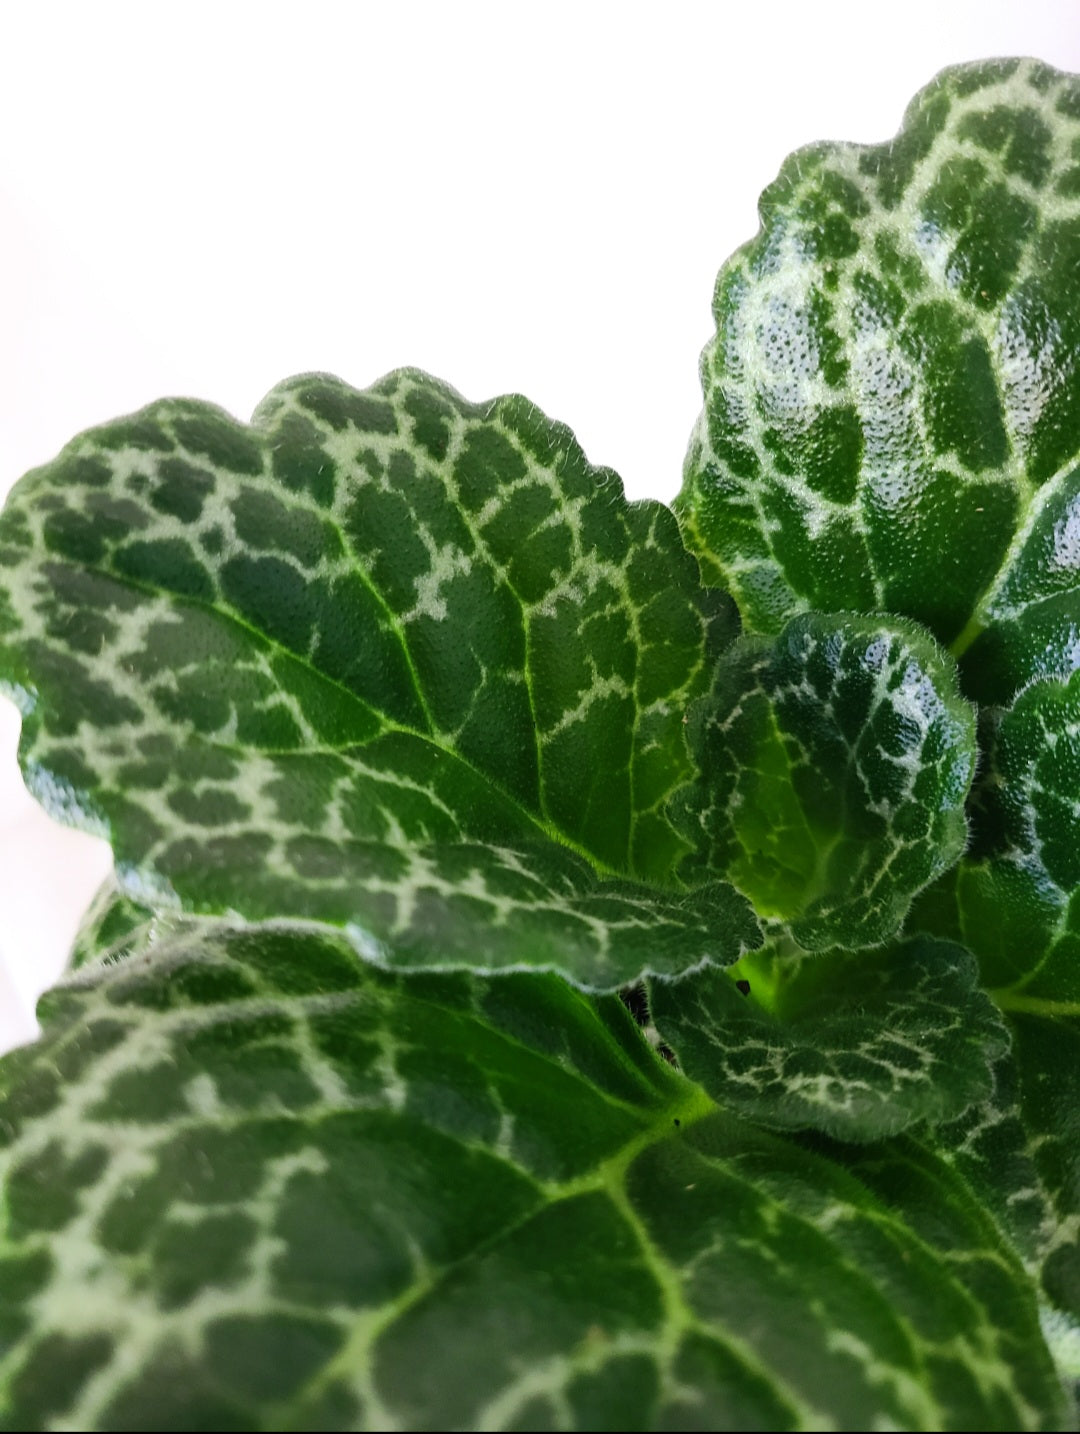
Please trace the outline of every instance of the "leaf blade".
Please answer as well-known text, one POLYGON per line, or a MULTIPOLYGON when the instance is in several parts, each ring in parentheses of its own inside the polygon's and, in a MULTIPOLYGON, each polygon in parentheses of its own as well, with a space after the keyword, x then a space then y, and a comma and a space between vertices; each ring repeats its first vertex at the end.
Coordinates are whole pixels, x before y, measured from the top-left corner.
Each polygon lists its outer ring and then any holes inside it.
POLYGON ((299 377, 273 391, 248 429, 207 405, 173 399, 84 435, 17 487, 0 521, 0 656, 6 680, 28 691, 21 755, 29 786, 55 815, 110 833, 127 894, 210 913, 327 921, 354 932, 358 948, 392 964, 559 965, 584 985, 617 985, 641 974, 639 955, 607 958, 607 945, 651 912, 661 927, 662 970, 734 958, 757 938, 742 904, 718 889, 706 903, 718 940, 706 939, 700 898, 679 898, 671 869, 686 845, 665 816, 668 798, 692 771, 681 716, 734 629, 730 600, 704 590, 671 516, 660 504, 626 504, 615 474, 591 467, 568 431, 516 396, 474 406, 424 374, 401 370, 362 394, 331 378, 299 377), (486 949, 468 950, 479 928, 492 935, 486 949), (440 947, 438 927, 461 936, 440 947))
POLYGON ((650 1015, 687 1075, 700 1082, 717 1102, 769 1128, 819 1131, 836 1139, 855 1143, 882 1140, 914 1126, 952 1120, 990 1095, 993 1064, 1008 1050, 1009 1033, 997 1009, 977 985, 977 964, 964 948, 918 936, 868 952, 832 952, 806 959, 767 948, 727 972, 705 970, 673 983, 651 982, 650 1015), (763 1003, 754 994, 766 990, 763 1003))
MULTIPOLYGON (((893 1417, 911 1427, 1040 1426, 1060 1419, 1062 1406, 1022 1277, 950 1175, 929 1156, 926 1177, 953 1191, 947 1231, 915 1233, 843 1162, 766 1134, 721 1112, 651 1052, 616 999, 587 999, 552 977, 387 977, 361 965, 340 938, 282 927, 240 928, 186 919, 75 973, 44 1003, 44 1042, 5 1059, 1 1257, 18 1323, 0 1370, 9 1419, 68 1418, 89 1426, 137 1422, 153 1402, 187 1423, 317 1422, 332 1427, 487 1421, 501 1428, 535 1418, 583 1428, 613 1417, 624 1385, 645 1397, 637 1422, 664 1425, 692 1416, 794 1426, 893 1417), (830 1272, 808 1312, 788 1286, 830 1272), (999 1337, 991 1304, 1007 1290, 1013 1325, 999 1337), (991 1294, 969 1272, 987 1261, 999 1271, 991 1294), (433 1362, 421 1382, 414 1373, 421 1349, 433 1362)), ((902 1153, 878 1147, 875 1178, 888 1190, 902 1153)))
POLYGON ((701 357, 705 408, 692 437, 678 509, 688 538, 714 580, 731 587, 749 630, 772 634, 800 610, 886 610, 914 617, 961 657, 966 692, 982 701, 1005 702, 1032 677, 1077 665, 1077 565, 1066 537, 1074 510, 1080 435, 1080 393, 1072 360, 1080 331, 1072 274, 1080 236, 1074 174, 1078 127, 1075 79, 1032 61, 1002 60, 946 69, 911 102, 899 134, 885 145, 817 145, 792 154, 760 201, 761 232, 719 272, 714 302, 716 334, 701 357))
POLYGON ((865 948, 896 933, 916 892, 957 859, 968 837, 963 804, 976 767, 973 711, 959 695, 952 661, 916 625, 876 616, 813 614, 793 619, 773 642, 758 638, 738 640, 717 663, 712 692, 693 709, 690 737, 702 775, 672 802, 672 810, 696 847, 683 864, 687 873, 724 875, 751 900, 767 927, 789 933, 804 949, 865 948))

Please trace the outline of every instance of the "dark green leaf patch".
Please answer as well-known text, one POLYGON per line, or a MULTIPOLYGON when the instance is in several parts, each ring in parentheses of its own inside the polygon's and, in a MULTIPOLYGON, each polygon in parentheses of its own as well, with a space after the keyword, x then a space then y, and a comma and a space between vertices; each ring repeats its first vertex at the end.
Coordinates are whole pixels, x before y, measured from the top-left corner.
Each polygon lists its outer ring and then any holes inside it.
POLYGON ((981 959, 984 982, 1010 996, 1069 1003, 1080 999, 1080 822, 1076 795, 1080 781, 1080 672, 1066 680, 1048 678, 1030 685, 988 730, 988 760, 975 794, 977 841, 970 856, 943 879, 941 893, 931 899, 924 917, 938 927, 949 920, 981 959))

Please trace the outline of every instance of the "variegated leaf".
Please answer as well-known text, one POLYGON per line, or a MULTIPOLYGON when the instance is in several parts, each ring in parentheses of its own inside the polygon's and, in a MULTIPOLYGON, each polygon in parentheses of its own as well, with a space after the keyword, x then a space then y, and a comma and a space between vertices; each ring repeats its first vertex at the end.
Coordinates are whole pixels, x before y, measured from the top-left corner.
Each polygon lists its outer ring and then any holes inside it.
POLYGON ((923 936, 868 951, 802 956, 768 947, 725 971, 703 970, 674 983, 652 982, 649 1009, 662 1039, 675 1052, 681 1068, 723 1106, 772 1128, 817 1130, 846 1141, 875 1141, 920 1124, 948 1121, 990 1097, 993 1087, 992 1065, 1009 1048, 1009 1033, 996 1007, 978 987, 976 962, 964 948, 923 936))
POLYGON ((959 857, 967 837, 963 804, 976 766, 973 710, 959 695, 952 661, 914 623, 842 613, 794 618, 775 641, 740 639, 718 662, 712 692, 691 713, 690 734, 702 775, 677 798, 678 819, 696 846, 682 866, 688 876, 726 875, 774 928, 787 929, 803 948, 817 950, 842 945, 855 950, 885 940, 897 931, 916 892, 959 857))
POLYGON ((758 938, 744 903, 720 883, 687 895, 672 882, 684 845, 664 813, 669 797, 692 773, 682 719, 734 629, 730 601, 703 589, 671 516, 659 503, 627 504, 614 474, 590 467, 571 435, 518 397, 475 406, 426 376, 403 370, 361 394, 330 378, 297 378, 272 392, 249 429, 203 403, 168 401, 84 435, 18 486, 0 520, 0 671, 25 711, 22 757, 28 784, 53 814, 110 836, 123 888, 135 899, 203 912, 327 922, 346 930, 362 953, 385 966, 556 967, 586 986, 613 987, 640 974, 733 960, 758 938))
POLYGON ((633 1428, 748 1427, 1054 1428, 1065 1410, 1024 1275, 962 1180, 939 1159, 913 1143, 816 1152, 728 1115, 652 1053, 617 998, 584 998, 559 979, 532 973, 485 981, 462 974, 396 977, 371 970, 335 935, 189 920, 129 934, 106 960, 83 964, 43 1005, 44 1039, 0 1064, 0 1289, 0 1423, 5 1427, 633 1428))
POLYGON ((679 508, 686 532, 712 577, 730 586, 750 629, 772 634, 800 610, 885 610, 917 618, 960 657, 966 692, 982 701, 1003 702, 1036 674, 1073 669, 1080 661, 1080 367, 1080 80, 1033 61, 1006 60, 947 69, 913 100, 897 138, 879 145, 821 144, 793 153, 760 201, 762 231, 720 270, 714 301, 716 335, 701 359, 706 405, 691 442, 679 508))

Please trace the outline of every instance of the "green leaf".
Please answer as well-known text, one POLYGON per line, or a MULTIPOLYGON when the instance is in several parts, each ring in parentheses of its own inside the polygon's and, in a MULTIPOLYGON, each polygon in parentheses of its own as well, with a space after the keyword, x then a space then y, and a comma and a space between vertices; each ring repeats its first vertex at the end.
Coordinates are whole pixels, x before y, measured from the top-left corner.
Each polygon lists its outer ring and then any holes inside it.
POLYGON ((705 408, 692 439, 678 511, 709 577, 730 586, 749 629, 772 635, 794 614, 804 610, 888 610, 915 617, 961 657, 966 692, 982 701, 1004 702, 1031 677, 1080 666, 1080 371, 1075 362, 1080 340, 1080 81, 1033 61, 1007 60, 947 69, 913 100, 897 138, 880 145, 821 144, 793 153, 760 201, 761 233, 721 269, 715 292, 716 335, 701 358, 705 408))
POLYGON ((847 1141, 875 1141, 920 1123, 952 1120, 992 1094, 992 1065, 1009 1047, 1009 1034, 995 1006, 977 986, 976 962, 964 948, 922 936, 871 951, 800 957, 768 948, 724 972, 705 970, 674 983, 652 982, 649 1009, 663 1041, 675 1051, 681 1069, 722 1105, 764 1125, 785 1129, 814 1129, 847 1141))
POLYGON ((1050 1305, 1080 1321, 1080 1116, 1080 1015, 1045 1003, 1040 1011, 1025 1009, 1022 1003, 1006 1011, 1012 1036, 1011 1052, 998 1063, 991 1097, 939 1132, 941 1150, 958 1169, 1013 1240, 1050 1305))
POLYGON ((44 1038, 0 1061, 0 1428, 1061 1428, 1073 1414, 1058 1376, 1080 1375, 1080 83, 1029 60, 949 70, 914 101, 898 139, 880 147, 822 145, 793 156, 762 201, 762 233, 723 269, 680 513, 695 559, 662 506, 627 504, 615 474, 591 466, 571 435, 517 396, 474 406, 437 381, 403 370, 362 393, 315 375, 275 389, 248 428, 207 405, 173 400, 84 435, 20 485, 0 520, 0 684, 23 711, 22 770, 52 814, 110 837, 119 867, 82 927, 68 979, 43 1003, 44 1038), (651 1046, 613 989, 651 972, 651 1046), (978 786, 974 720, 960 685, 983 705, 978 786))
POLYGON ((405 977, 373 971, 335 934, 184 919, 125 935, 121 948, 83 966, 43 1002, 44 1039, 0 1064, 0 1402, 2 1427, 741 1427, 1058 1428, 1066 1414, 1026 1278, 961 1178, 930 1152, 902 1140, 860 1153, 777 1138, 723 1112, 652 1052, 617 998, 586 998, 558 979, 530 972, 487 981, 461 973, 405 977))
POLYGON ((1072 1391, 1075 1406, 1080 1400, 1080 1133, 1076 1113, 1080 1105, 1080 1022, 1075 1011, 1053 1010, 1044 1002, 1041 1010, 1010 1009, 1008 1013, 1013 1048, 994 1070, 994 1090, 987 1102, 971 1107, 961 1119, 924 1138, 959 1172, 1011 1240, 1041 1293, 1041 1325, 1062 1379, 1072 1391))
POLYGON ((1040 1232, 1039 1265, 1043 1289, 1053 1304, 1080 1320, 1080 1087, 1080 1010, 1046 1008, 1037 1012, 1016 1008, 1009 1012, 1016 1062, 1020 1075, 1020 1110, 1027 1139, 1026 1145, 1045 1194, 1048 1216, 1040 1232))
MULTIPOLYGON (((984 982, 1009 1020, 1013 1051, 998 1068, 998 1089, 987 1104, 970 1112, 945 1140, 970 1182, 1016 1243, 1052 1306, 1080 1320, 1080 867, 1080 822, 1076 795, 1080 785, 1080 673, 1033 682, 1007 710, 987 713, 982 727, 987 760, 972 801, 975 841, 969 856, 918 901, 911 924, 958 936, 978 954, 984 982)), ((1076 1344, 1075 1325, 1065 1325, 1065 1343, 1076 1344)))
POLYGON ((0 674, 26 711, 21 756, 28 784, 52 814, 109 835, 124 890, 135 900, 213 914, 312 920, 345 928, 362 954, 388 966, 557 967, 585 986, 612 987, 651 970, 675 973, 709 959, 732 961, 758 938, 745 904, 720 883, 686 895, 672 875, 686 847, 664 813, 669 796, 693 774, 682 719, 734 629, 727 596, 704 590, 670 513, 657 503, 626 504, 616 475, 590 466, 570 433, 518 397, 472 406, 440 382, 405 370, 360 393, 329 377, 296 378, 272 392, 249 429, 203 403, 167 401, 83 435, 16 487, 0 520, 0 674))
POLYGON ((961 939, 979 956, 984 981, 1002 999, 1064 1004, 1080 1011, 1080 807, 1080 675, 1079 671, 1066 680, 1044 679, 1029 686, 1008 710, 990 713, 983 729, 987 761, 975 791, 973 805, 975 842, 969 855, 918 903, 912 923, 961 939))
POLYGON ((776 641, 741 639, 719 660, 711 694, 695 708, 689 730, 702 777, 677 799, 678 819, 697 847, 683 867, 688 876, 726 875, 773 926, 787 924, 797 943, 812 951, 840 945, 856 949, 881 942, 897 932, 915 892, 958 858, 967 839, 963 803, 975 769, 975 737, 972 710, 958 694, 954 665, 916 625, 887 618, 816 614, 792 619, 776 641))

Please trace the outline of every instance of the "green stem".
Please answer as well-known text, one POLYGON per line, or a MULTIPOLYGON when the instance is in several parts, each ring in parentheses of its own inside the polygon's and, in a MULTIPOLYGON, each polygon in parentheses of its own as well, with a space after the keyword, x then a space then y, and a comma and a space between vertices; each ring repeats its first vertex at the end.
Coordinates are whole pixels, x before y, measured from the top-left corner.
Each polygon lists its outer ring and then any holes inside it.
POLYGON ((1014 988, 998 988, 987 992, 1002 1010, 1053 1017, 1080 1016, 1080 1001, 1061 1001, 1024 995, 1014 988))

